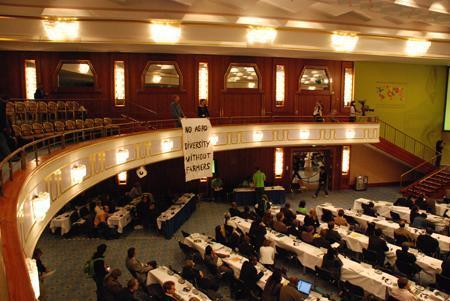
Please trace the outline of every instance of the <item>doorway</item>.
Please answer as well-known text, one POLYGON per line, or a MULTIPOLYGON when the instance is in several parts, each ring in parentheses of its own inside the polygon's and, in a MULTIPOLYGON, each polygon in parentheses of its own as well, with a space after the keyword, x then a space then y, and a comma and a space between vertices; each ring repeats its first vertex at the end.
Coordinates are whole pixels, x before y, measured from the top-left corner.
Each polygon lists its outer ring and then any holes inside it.
MULTIPOLYGON (((295 150, 292 152, 291 181, 291 191, 298 192, 313 191, 317 189, 319 182, 319 171, 321 166, 329 167, 331 162, 331 155, 329 150, 295 150)), ((327 173, 329 174, 328 184, 332 183, 331 173, 327 173)))

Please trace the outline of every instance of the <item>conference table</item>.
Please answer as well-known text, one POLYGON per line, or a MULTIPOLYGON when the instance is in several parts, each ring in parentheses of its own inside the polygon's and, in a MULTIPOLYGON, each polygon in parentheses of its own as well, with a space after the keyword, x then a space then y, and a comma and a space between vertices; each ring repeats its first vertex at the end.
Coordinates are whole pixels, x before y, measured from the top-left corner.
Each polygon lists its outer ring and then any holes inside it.
POLYGON ((436 215, 442 216, 445 217, 450 217, 450 204, 442 203, 436 203, 435 205, 436 211, 436 215), (449 212, 446 211, 448 210, 449 212))
POLYGON ((107 220, 108 226, 111 228, 117 228, 117 232, 119 233, 123 233, 123 229, 131 222, 132 218, 130 211, 131 211, 132 207, 130 206, 126 206, 124 207, 117 207, 117 209, 112 215, 111 214, 107 220))
POLYGON ((74 213, 74 210, 73 210, 66 212, 59 215, 52 219, 49 226, 53 234, 57 230, 55 229, 60 228, 61 229, 60 234, 61 232, 61 236, 67 233, 71 230, 71 223, 70 216, 74 213))
MULTIPOLYGON (((234 200, 240 205, 254 205, 256 202, 256 193, 254 187, 243 187, 239 188, 235 188, 233 191, 234 195, 234 200)), ((281 186, 269 186, 264 188, 264 192, 269 198, 271 202, 279 204, 283 204, 285 201, 286 193, 285 189, 281 186)))
MULTIPOLYGON (((371 266, 363 263, 361 264, 350 259, 342 255, 338 255, 343 264, 341 271, 341 281, 348 281, 353 284, 361 287, 366 291, 376 296, 381 299, 385 299, 388 290, 396 285, 397 281, 396 277, 387 273, 375 269, 371 266)), ((326 251, 309 244, 300 241, 293 237, 285 235, 267 228, 266 238, 271 241, 281 248, 296 253, 302 265, 312 269, 316 266, 321 266, 323 257, 326 251)), ((419 300, 430 300, 431 296, 437 300, 445 300, 445 294, 441 292, 422 289, 421 287, 416 287, 415 283, 411 282, 414 291, 419 300)), ((243 219, 238 217, 231 218, 236 226, 240 228, 243 232, 248 232, 252 221, 243 219)))
MULTIPOLYGON (((249 259, 235 252, 230 248, 222 244, 216 242, 207 236, 203 234, 198 233, 194 233, 184 239, 184 243, 190 247, 196 250, 204 257, 205 250, 208 245, 218 254, 222 255, 227 256, 222 258, 223 262, 227 264, 233 271, 235 277, 239 279, 240 272, 242 268, 243 263, 249 259)), ((256 266, 258 273, 262 271, 264 275, 256 284, 262 289, 264 289, 268 279, 273 273, 258 262, 256 266)), ((315 300, 326 301, 330 299, 321 296, 319 293, 311 291, 310 295, 306 300, 315 300)), ((282 282, 283 286, 288 284, 288 280, 283 277, 282 282)))
MULTIPOLYGON (((382 216, 387 218, 391 218, 390 211, 394 212, 398 214, 401 218, 409 223, 410 219, 410 208, 403 206, 395 206, 392 202, 380 201, 373 201, 363 198, 359 198, 354 201, 353 209, 359 212, 363 212, 362 204, 369 204, 370 202, 374 203, 374 207, 378 214, 382 216)), ((449 221, 448 219, 441 216, 429 213, 424 210, 419 210, 419 213, 423 213, 427 214, 427 220, 435 225, 437 231, 439 232, 444 231, 449 221)))
POLYGON ((163 233, 166 239, 170 239, 172 236, 191 215, 196 209, 196 202, 194 193, 185 193, 170 207, 165 211, 161 213, 157 220, 157 226, 159 230, 163 233))
MULTIPOLYGON (((372 222, 376 224, 377 228, 381 229, 385 235, 394 238, 394 231, 399 228, 399 224, 391 220, 387 220, 383 217, 374 217, 355 212, 356 211, 346 210, 344 209, 344 214, 353 217, 363 228, 367 228, 368 223, 372 222)), ((437 233, 433 233, 432 236, 439 241, 439 247, 442 252, 450 252, 450 237, 437 233)), ((334 216, 337 216, 339 210, 344 208, 336 207, 328 203, 319 205, 315 207, 319 218, 323 215, 323 209, 329 210, 334 216)), ((405 228, 407 230, 417 239, 418 236, 425 233, 425 229, 419 229, 406 225, 405 228)))
POLYGON ((146 282, 147 286, 151 285, 156 283, 161 285, 168 281, 173 281, 175 284, 175 294, 183 301, 188 301, 192 298, 195 297, 202 301, 206 301, 211 300, 208 296, 203 293, 195 288, 193 284, 188 281, 184 279, 179 275, 174 272, 166 266, 161 266, 157 268, 150 270, 147 275, 147 280, 146 282))

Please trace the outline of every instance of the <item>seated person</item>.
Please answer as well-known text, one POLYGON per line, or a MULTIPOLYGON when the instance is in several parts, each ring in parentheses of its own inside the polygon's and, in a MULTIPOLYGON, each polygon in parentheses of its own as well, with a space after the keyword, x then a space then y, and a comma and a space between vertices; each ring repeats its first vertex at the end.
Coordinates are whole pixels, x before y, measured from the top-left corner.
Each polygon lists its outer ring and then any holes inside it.
POLYGON ((141 185, 139 182, 135 182, 131 190, 130 191, 125 193, 125 194, 129 199, 129 201, 131 201, 135 198, 142 196, 142 194, 143 194, 141 185))
POLYGON ((150 265, 141 263, 136 257, 136 251, 134 247, 130 247, 127 252, 126 265, 127 268, 133 276, 134 277, 138 279, 140 283, 146 283, 146 280, 148 271, 149 271, 156 267, 154 267, 150 265))
POLYGON ((265 194, 263 194, 255 206, 255 210, 258 216, 259 216, 262 218, 267 210, 269 210, 271 206, 270 203, 269 197, 265 194))
POLYGON ((408 279, 404 278, 405 277, 400 277, 397 282, 398 286, 399 287, 393 287, 388 294, 398 300, 405 301, 416 301, 418 300, 416 296, 412 293, 408 283, 408 279))
POLYGON ((284 222, 284 218, 285 220, 284 213, 280 212, 276 214, 276 219, 273 223, 273 229, 278 232, 285 234, 289 233, 288 232, 288 228, 284 222))
POLYGON ((400 240, 401 244, 405 243, 409 246, 411 247, 414 246, 414 236, 405 228, 405 224, 406 225, 404 221, 401 221, 399 224, 399 228, 395 229, 394 232, 394 236, 396 239, 396 244, 398 240, 399 242, 400 240))
POLYGON ((336 250, 332 248, 328 248, 328 252, 324 255, 322 264, 322 268, 326 270, 331 273, 334 277, 335 279, 339 279, 340 277, 341 268, 343 264, 341 260, 339 258, 336 250))
POLYGON ((439 244, 438 240, 437 240, 431 236, 433 234, 433 230, 431 228, 427 228, 425 234, 422 234, 418 236, 416 244, 418 250, 429 256, 433 256, 437 254, 439 251, 439 244))
POLYGON ((123 287, 119 280, 119 278, 121 275, 121 271, 118 269, 113 269, 111 272, 106 275, 103 281, 104 295, 105 300, 115 300, 116 296, 122 291, 123 287))
POLYGON ((262 300, 267 301, 275 301, 279 300, 280 290, 282 286, 281 282, 282 278, 282 273, 280 269, 275 269, 272 274, 267 280, 266 284, 264 287, 262 294, 262 300))
POLYGON ((299 203, 298 207, 296 211, 298 213, 303 215, 307 215, 308 213, 306 206, 306 202, 303 200, 302 199, 299 203))
POLYGON ((394 202, 394 206, 412 207, 414 204, 414 203, 411 197, 406 198, 402 197, 400 197, 394 202))
POLYGON ((284 207, 280 209, 280 212, 282 212, 284 216, 284 222, 286 225, 290 225, 292 222, 296 220, 296 216, 294 212, 291 210, 290 205, 288 202, 286 203, 285 203, 284 207))
POLYGON ((241 213, 241 217, 244 219, 249 219, 254 220, 256 217, 256 213, 252 211, 251 211, 249 206, 245 206, 244 209, 245 210, 241 213))
MULTIPOLYGON (((139 287, 139 283, 137 279, 133 278, 132 278, 127 282, 127 287, 122 289, 122 290, 119 294, 117 300, 126 301, 136 301, 139 299, 136 299, 134 295, 138 291, 139 287)), ((170 301, 174 301, 171 299, 164 299, 170 301)))
POLYGON ((162 287, 164 292, 163 301, 178 301, 179 299, 180 298, 176 295, 176 291, 175 282, 171 281, 167 281, 163 283, 162 287))
POLYGON ((218 283, 216 281, 206 278, 201 270, 196 269, 194 261, 190 259, 187 259, 184 266, 183 267, 181 276, 188 281, 194 284, 198 285, 199 288, 206 290, 212 290, 217 291, 219 287, 218 283))
POLYGON ((273 224, 274 222, 272 213, 269 211, 267 211, 264 215, 262 219, 262 222, 268 227, 273 228, 273 224))
POLYGON ((365 232, 365 235, 370 237, 370 236, 374 235, 375 230, 375 226, 376 226, 374 222, 369 222, 367 228, 365 232))
POLYGON ((268 267, 272 267, 274 266, 275 254, 275 249, 272 245, 270 241, 266 239, 263 244, 264 245, 260 247, 259 254, 259 262, 264 265, 268 267))
POLYGON ((450 278, 450 254, 448 254, 443 261, 441 265, 441 269, 442 269, 441 275, 445 277, 450 278))
POLYGON ((246 257, 255 256, 256 256, 256 253, 253 247, 250 243, 250 237, 246 234, 244 234, 238 247, 239 253, 246 257))
POLYGON ((320 224, 315 208, 311 208, 309 211, 309 214, 305 216, 303 226, 312 226, 315 228, 319 227, 320 225, 320 224))
POLYGON ((343 209, 339 209, 338 214, 338 216, 334 217, 334 221, 335 225, 342 226, 348 226, 348 224, 345 218, 344 217, 344 211, 343 209))
POLYGON ((255 266, 256 266, 258 262, 256 257, 255 256, 251 256, 248 261, 245 261, 242 266, 240 273, 239 278, 245 285, 249 289, 254 291, 258 291, 258 288, 257 283, 264 275, 263 271, 258 273, 255 266))
POLYGON ((210 245, 208 245, 205 249, 205 253, 204 258, 205 264, 210 268, 211 272, 216 273, 227 273, 231 272, 232 274, 232 270, 224 263, 220 257, 228 257, 228 255, 220 255, 220 256, 214 251, 210 245))
POLYGON ((378 216, 377 215, 377 213, 374 207, 374 203, 373 202, 369 202, 369 204, 363 204, 362 206, 363 210, 363 214, 374 217, 378 216))
MULTIPOLYGON (((409 252, 409 248, 407 244, 403 244, 401 250, 397 250, 396 253, 396 264, 398 268, 397 262, 406 263, 404 264, 412 265, 415 273, 419 272, 421 269, 416 263, 416 256, 413 254, 409 252)), ((399 269, 402 273, 403 272, 400 267, 399 269)))
POLYGON ((414 206, 411 207, 410 212, 410 219, 409 223, 412 225, 414 221, 415 217, 416 217, 420 215, 418 207, 414 205, 414 206))
POLYGON ((265 225, 260 221, 262 220, 258 217, 255 221, 252 222, 249 232, 250 240, 253 246, 258 250, 262 245, 265 239, 265 236, 267 232, 265 225))
POLYGON ((312 226, 304 226, 301 233, 301 240, 307 243, 312 243, 314 238, 314 227, 312 226))
POLYGON ((312 242, 313 245, 320 248, 326 248, 326 249, 330 248, 330 242, 327 240, 325 238, 327 231, 327 230, 322 228, 319 234, 315 234, 312 242))
POLYGON ((305 300, 305 296, 301 293, 299 292, 297 288, 298 282, 299 281, 297 277, 289 277, 288 280, 289 280, 289 284, 287 285, 283 285, 280 290, 279 300, 282 301, 298 301, 305 300))
POLYGON ((413 227, 421 229, 424 229, 428 227, 427 216, 425 213, 422 213, 418 215, 414 218, 414 220, 411 225, 413 227))
POLYGON ((100 237, 104 237, 106 239, 111 239, 115 237, 114 229, 110 228, 107 223, 107 219, 108 219, 110 215, 109 212, 109 208, 106 204, 101 211, 99 211, 96 215, 94 219, 94 228, 96 229, 97 233, 100 237))
POLYGON ((241 216, 241 212, 238 208, 238 206, 236 202, 232 202, 231 204, 231 208, 229 208, 229 212, 231 217, 237 216, 241 216))
POLYGON ((381 237, 382 233, 381 229, 375 229, 374 234, 375 235, 370 236, 369 239, 368 250, 375 252, 376 252, 377 256, 377 264, 381 266, 384 264, 385 256, 385 251, 386 253, 389 249, 385 240, 381 237))
POLYGON ((334 223, 330 222, 329 224, 328 222, 328 229, 326 233, 325 238, 330 244, 337 243, 341 242, 342 239, 339 233, 335 230, 334 229, 334 223))

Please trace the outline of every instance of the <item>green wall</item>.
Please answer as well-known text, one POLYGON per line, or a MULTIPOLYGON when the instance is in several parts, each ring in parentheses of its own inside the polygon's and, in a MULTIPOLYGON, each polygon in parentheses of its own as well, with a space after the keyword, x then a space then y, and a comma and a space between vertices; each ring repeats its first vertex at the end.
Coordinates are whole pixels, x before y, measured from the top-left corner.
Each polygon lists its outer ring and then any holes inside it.
MULTIPOLYGON (((432 148, 437 140, 441 139, 443 122, 445 91, 447 76, 447 67, 439 66, 393 63, 367 62, 355 62, 355 79, 354 98, 358 100, 365 99, 367 104, 376 111, 368 114, 377 116, 384 121, 432 148), (387 90, 397 95, 388 94, 387 90)), ((450 160, 450 156, 444 156, 444 161, 450 160)), ((450 147, 450 138, 448 145, 450 147)))

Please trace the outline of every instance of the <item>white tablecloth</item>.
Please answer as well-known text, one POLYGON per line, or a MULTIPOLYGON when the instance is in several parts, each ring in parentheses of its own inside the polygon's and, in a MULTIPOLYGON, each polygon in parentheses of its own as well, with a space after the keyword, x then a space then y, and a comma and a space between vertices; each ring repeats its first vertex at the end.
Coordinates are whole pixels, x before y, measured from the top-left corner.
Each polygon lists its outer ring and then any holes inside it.
MULTIPOLYGON (((239 187, 241 188, 236 188, 232 191, 235 192, 251 192, 255 191, 255 188, 253 187, 239 187)), ((276 191, 284 191, 285 189, 281 186, 267 186, 263 188, 265 189, 263 190, 268 191, 272 190, 276 191)))
POLYGON ((176 293, 183 301, 187 301, 194 296, 202 301, 210 300, 210 298, 201 292, 196 289, 190 282, 184 279, 179 275, 174 273, 168 268, 164 266, 161 266, 157 268, 149 271, 147 275, 147 285, 150 285, 156 283, 162 284, 167 281, 172 281, 175 283, 176 293))
POLYGON ((118 207, 116 212, 115 212, 108 218, 107 222, 110 227, 117 227, 118 234, 119 233, 123 233, 123 228, 127 226, 131 221, 131 215, 129 209, 131 207, 118 207))
POLYGON ((391 206, 394 204, 392 202, 380 201, 374 201, 368 199, 360 198, 354 201, 353 209, 357 211, 358 212, 362 213, 362 204, 368 204, 371 202, 373 202, 375 210, 381 215, 386 217, 390 217, 391 206))
MULTIPOLYGON (((450 204, 439 203, 441 204, 438 204, 437 202, 435 206, 436 210, 436 215, 443 216, 444 216, 445 212, 450 209, 450 204)), ((446 214, 450 215, 450 212, 446 214)))
POLYGON ((195 195, 194 193, 186 193, 180 197, 176 202, 176 203, 160 214, 160 215, 157 219, 157 226, 160 231, 161 229, 163 220, 164 221, 165 221, 169 220, 175 216, 188 202, 192 201, 192 200, 195 195))
POLYGON ((50 228, 53 234, 55 232, 57 228, 61 228, 61 235, 63 235, 69 232, 71 228, 71 224, 70 217, 74 211, 73 210, 59 215, 51 220, 50 224, 50 228))

